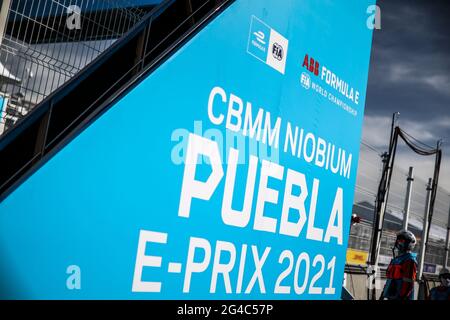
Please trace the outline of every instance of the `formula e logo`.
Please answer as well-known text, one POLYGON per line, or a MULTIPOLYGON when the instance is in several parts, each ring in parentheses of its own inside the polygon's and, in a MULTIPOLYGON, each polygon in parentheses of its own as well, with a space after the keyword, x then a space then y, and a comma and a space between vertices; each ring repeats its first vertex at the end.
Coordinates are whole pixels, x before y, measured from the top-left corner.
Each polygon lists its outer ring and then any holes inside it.
POLYGON ((279 61, 281 61, 283 57, 283 50, 282 46, 277 43, 274 43, 272 49, 272 53, 273 57, 279 61))
POLYGON ((255 37, 257 42, 258 42, 263 46, 265 46, 266 42, 264 41, 265 37, 265 34, 261 31, 257 31, 259 32, 254 32, 253 34, 255 37))
POLYGON ((247 48, 248 53, 283 74, 285 73, 285 69, 287 57, 288 44, 288 40, 261 20, 254 16, 252 16, 250 25, 249 38, 247 48))

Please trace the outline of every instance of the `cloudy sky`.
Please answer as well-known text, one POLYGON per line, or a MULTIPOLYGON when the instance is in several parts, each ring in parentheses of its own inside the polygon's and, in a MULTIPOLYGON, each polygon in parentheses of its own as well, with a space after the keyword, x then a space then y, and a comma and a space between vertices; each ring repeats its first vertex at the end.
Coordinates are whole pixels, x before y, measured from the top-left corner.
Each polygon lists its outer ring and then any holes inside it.
MULTIPOLYGON (((396 111, 400 112, 399 124, 401 128, 423 142, 435 147, 437 139, 443 139, 443 159, 439 184, 450 192, 450 1, 431 0, 378 0, 377 2, 381 10, 381 30, 374 30, 373 45, 367 95, 363 136, 364 141, 383 151, 387 148, 392 113, 396 111)), ((406 171, 409 166, 414 166, 416 175, 424 179, 432 176, 434 167, 434 157, 422 157, 405 147, 399 147, 395 163, 406 171)), ((401 141, 398 145, 405 146, 401 141)))

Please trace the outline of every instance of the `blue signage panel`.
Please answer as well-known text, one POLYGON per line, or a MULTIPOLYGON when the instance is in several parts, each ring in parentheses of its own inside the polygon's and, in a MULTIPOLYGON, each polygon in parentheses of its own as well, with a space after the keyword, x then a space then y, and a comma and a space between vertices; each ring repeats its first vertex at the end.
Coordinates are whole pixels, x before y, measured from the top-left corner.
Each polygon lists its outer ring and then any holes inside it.
POLYGON ((338 299, 341 292, 359 151, 360 136, 363 117, 372 32, 366 25, 369 0, 337 1, 291 0, 279 1, 237 1, 201 31, 181 49, 66 146, 0 204, 0 290, 3 298, 88 299, 338 299))

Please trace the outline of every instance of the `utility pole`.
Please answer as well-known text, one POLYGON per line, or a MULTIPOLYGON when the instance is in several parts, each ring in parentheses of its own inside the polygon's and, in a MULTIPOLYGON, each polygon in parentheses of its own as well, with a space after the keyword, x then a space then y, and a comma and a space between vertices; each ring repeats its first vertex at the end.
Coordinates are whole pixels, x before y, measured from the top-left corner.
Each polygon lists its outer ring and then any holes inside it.
POLYGON ((412 186, 414 179, 413 173, 414 169, 413 167, 409 167, 409 170, 407 180, 407 189, 406 193, 404 209, 403 224, 403 228, 404 230, 408 230, 409 216, 410 207, 411 197, 412 186))
POLYGON ((429 179, 426 190, 427 191, 424 216, 422 234, 421 245, 419 253, 419 266, 417 275, 417 279, 419 282, 418 300, 425 300, 426 284, 423 278, 423 272, 425 256, 428 236, 429 224, 430 206, 432 186, 432 178, 429 179))
POLYGON ((421 244, 420 250, 419 257, 418 280, 422 280, 423 272, 424 261, 426 249, 426 245, 428 237, 428 229, 430 209, 430 205, 432 185, 432 180, 430 177, 426 189, 427 191, 424 216, 423 225, 421 244))
POLYGON ((449 210, 449 214, 447 226, 447 232, 445 246, 445 253, 444 257, 443 266, 446 268, 448 268, 449 250, 450 250, 449 246, 450 238, 450 208, 449 210))

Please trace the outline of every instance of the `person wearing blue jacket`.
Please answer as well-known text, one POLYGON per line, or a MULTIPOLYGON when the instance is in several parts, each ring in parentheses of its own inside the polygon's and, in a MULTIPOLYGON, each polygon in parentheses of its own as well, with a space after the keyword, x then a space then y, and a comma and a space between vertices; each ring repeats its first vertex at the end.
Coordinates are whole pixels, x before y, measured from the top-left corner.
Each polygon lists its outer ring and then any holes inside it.
POLYGON ((386 274, 387 279, 380 299, 395 300, 414 300, 414 283, 416 279, 417 271, 417 255, 412 251, 416 243, 416 239, 413 233, 406 230, 401 230, 397 235, 393 250, 393 258, 388 267, 386 274))

